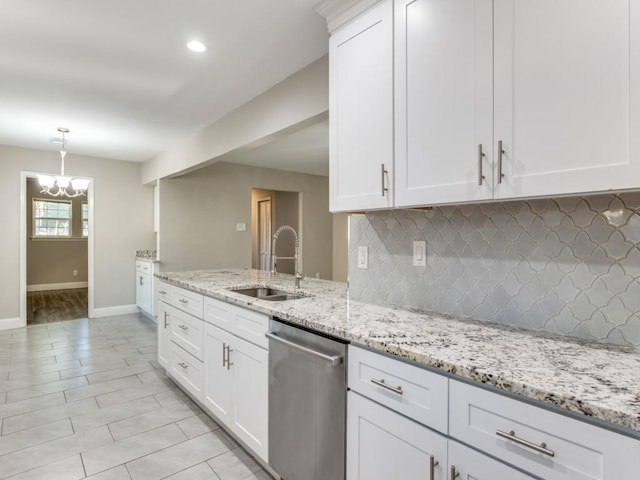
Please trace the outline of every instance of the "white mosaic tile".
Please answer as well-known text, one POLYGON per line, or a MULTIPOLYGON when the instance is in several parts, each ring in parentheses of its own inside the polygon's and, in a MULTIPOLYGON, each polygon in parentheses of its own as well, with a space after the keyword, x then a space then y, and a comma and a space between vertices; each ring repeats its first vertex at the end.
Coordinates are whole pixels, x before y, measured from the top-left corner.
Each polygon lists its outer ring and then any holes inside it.
POLYGON ((566 334, 609 343, 640 347, 640 193, 619 194, 458 206, 437 207, 429 211, 393 210, 351 216, 350 228, 349 283, 352 298, 369 302, 395 305, 513 325, 535 330, 566 334), (427 240, 427 267, 412 267, 412 244, 413 240, 427 240), (369 269, 356 269, 356 248, 362 245, 369 247, 369 269))

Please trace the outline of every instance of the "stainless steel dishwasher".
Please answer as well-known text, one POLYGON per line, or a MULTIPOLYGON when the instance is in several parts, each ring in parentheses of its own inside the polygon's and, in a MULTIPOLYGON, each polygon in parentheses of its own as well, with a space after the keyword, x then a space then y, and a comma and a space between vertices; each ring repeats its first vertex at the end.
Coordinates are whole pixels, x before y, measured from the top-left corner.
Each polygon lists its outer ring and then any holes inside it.
POLYGON ((269 340, 269 465, 285 480, 345 480, 346 397, 346 342, 313 333, 276 320, 270 320, 270 331, 266 334, 269 340))

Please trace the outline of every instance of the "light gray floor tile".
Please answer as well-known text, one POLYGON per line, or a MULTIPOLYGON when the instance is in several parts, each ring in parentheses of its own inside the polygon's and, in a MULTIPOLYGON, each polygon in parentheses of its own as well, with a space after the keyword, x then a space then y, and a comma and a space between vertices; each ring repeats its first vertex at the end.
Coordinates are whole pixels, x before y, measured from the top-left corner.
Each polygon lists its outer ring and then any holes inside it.
POLYGON ((164 478, 166 480, 221 480, 211 469, 206 463, 201 463, 182 471, 164 478))
POLYGON ((195 403, 183 392, 176 387, 156 394, 154 396, 161 406, 166 407, 177 404, 180 405, 184 404, 188 404, 199 410, 199 407, 196 407, 195 403))
POLYGON ((115 467, 103 472, 87 477, 87 480, 130 480, 131 478, 128 471, 124 465, 120 465, 117 467, 115 467))
POLYGON ((26 412, 30 412, 56 405, 65 403, 65 397, 63 392, 57 392, 48 394, 15 402, 0 405, 0 418, 6 418, 12 416, 21 414, 26 412))
POLYGON ((47 383, 58 381, 60 380, 59 372, 53 372, 37 375, 33 375, 13 380, 8 380, 0 383, 0 391, 5 392, 16 390, 47 383))
POLYGON ((63 419, 35 427, 11 434, 0 436, 0 455, 2 455, 51 441, 74 433, 71 423, 69 419, 63 419))
POLYGON ((163 427, 128 438, 106 446, 87 451, 82 455, 87 475, 91 475, 108 469, 170 446, 187 439, 176 425, 173 424, 168 426, 163 427))
POLYGON ((46 465, 34 469, 12 477, 11 480, 77 480, 85 478, 85 473, 80 455, 74 455, 74 456, 46 465))
POLYGON ((49 423, 61 419, 69 418, 75 414, 82 414, 99 410, 98 406, 94 398, 89 398, 79 401, 55 406, 6 418, 4 419, 2 427, 2 435, 6 435, 12 433, 22 430, 49 423))
POLYGON ((87 375, 87 378, 91 384, 95 384, 139 374, 155 370, 150 364, 146 365, 139 365, 131 367, 123 367, 105 371, 99 373, 87 375))
POLYGON ((80 366, 79 361, 75 361, 78 365, 71 368, 59 371, 61 379, 72 378, 80 376, 94 374, 117 368, 124 368, 129 366, 122 360, 108 360, 110 361, 100 362, 87 366, 80 366))
POLYGON ((58 372, 69 369, 80 367, 80 363, 77 359, 72 361, 35 366, 23 366, 20 364, 9 366, 8 371, 10 381, 11 380, 32 375, 36 375, 53 372, 58 372))
POLYGON ((164 370, 156 370, 154 366, 149 362, 146 363, 154 370, 143 373, 137 375, 142 383, 148 383, 160 380, 165 380, 167 377, 164 370))
POLYGON ((193 438, 201 435, 205 433, 219 429, 221 427, 205 413, 201 413, 199 414, 185 419, 178 422, 177 424, 188 438, 193 438))
POLYGON ((70 402, 85 398, 93 397, 99 395, 118 391, 135 386, 141 385, 141 382, 134 376, 130 376, 122 379, 118 379, 108 382, 104 382, 92 385, 85 384, 78 388, 70 389, 65 391, 65 396, 68 402, 70 402))
POLYGON ((264 470, 262 470, 250 476, 242 480, 274 480, 274 478, 268 473, 264 470))
POLYGON ((135 377, 125 377, 128 378, 135 378, 139 385, 123 389, 118 391, 97 396, 96 398, 101 408, 124 403, 152 394, 160 393, 177 387, 168 381, 158 381, 145 384, 140 384, 139 380, 135 377))
POLYGON ((150 411, 108 424, 113 437, 117 441, 147 431, 194 416, 195 414, 191 408, 185 405, 168 408, 161 408, 150 411))
POLYGON ((112 443, 113 439, 105 426, 84 432, 81 432, 46 443, 7 454, 0 457, 0 478, 5 478, 45 465, 53 463, 78 453, 112 443))
POLYGON ((35 397, 52 393, 65 391, 65 390, 78 388, 87 385, 88 383, 85 377, 76 378, 58 381, 11 391, 7 392, 7 403, 35 397))
POLYGON ((181 471, 190 466, 200 463, 227 451, 229 447, 217 432, 211 432, 195 438, 127 463, 127 467, 133 480, 157 480, 181 471))
POLYGON ((161 408, 159 404, 153 396, 148 396, 123 404, 116 405, 85 414, 72 417, 71 420, 75 431, 79 431, 91 429, 103 425, 107 425, 114 422, 141 414, 142 413, 161 408))
POLYGON ((224 453, 215 457, 207 462, 214 472, 219 476, 221 480, 242 480, 263 469, 250 455, 240 448, 224 453))

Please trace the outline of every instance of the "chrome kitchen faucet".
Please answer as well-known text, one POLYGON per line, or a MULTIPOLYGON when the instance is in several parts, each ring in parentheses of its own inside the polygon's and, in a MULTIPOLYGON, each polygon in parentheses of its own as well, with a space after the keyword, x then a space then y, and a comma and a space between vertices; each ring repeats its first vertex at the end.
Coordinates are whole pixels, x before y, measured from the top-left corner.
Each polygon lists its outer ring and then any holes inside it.
POLYGON ((277 229, 277 230, 273 236, 272 250, 271 254, 271 272, 273 275, 277 275, 277 262, 278 258, 276 254, 276 246, 277 240, 281 232, 285 230, 289 230, 293 233, 295 241, 294 256, 292 257, 280 257, 280 259, 294 260, 295 284, 296 289, 300 289, 300 283, 304 276, 299 270, 299 261, 300 257, 299 248, 299 238, 295 229, 288 225, 284 225, 277 229))

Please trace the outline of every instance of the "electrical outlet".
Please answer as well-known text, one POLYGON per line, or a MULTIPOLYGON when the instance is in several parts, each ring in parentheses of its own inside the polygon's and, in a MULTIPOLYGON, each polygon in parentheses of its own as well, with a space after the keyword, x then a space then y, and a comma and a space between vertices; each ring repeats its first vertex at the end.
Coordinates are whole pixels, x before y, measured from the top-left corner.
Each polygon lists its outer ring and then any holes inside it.
POLYGON ((413 266, 426 266, 426 241, 413 241, 413 266))
POLYGON ((366 246, 358 246, 357 268, 362 269, 368 269, 368 247, 366 246))
POLYGON ((73 270, 73 274, 74 278, 76 276, 78 276, 78 272, 77 270, 73 270))
POLYGON ((238 232, 242 232, 246 231, 246 223, 237 223, 237 225, 236 227, 238 232))

